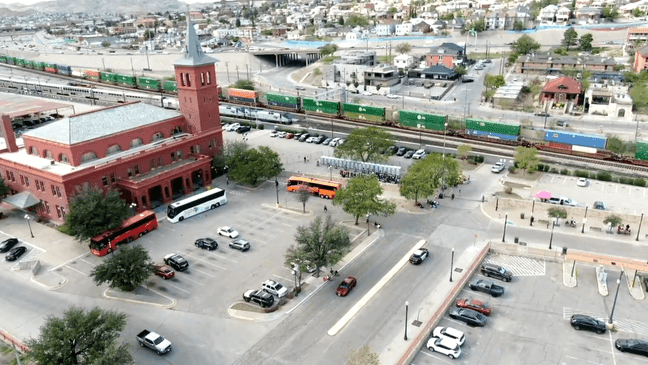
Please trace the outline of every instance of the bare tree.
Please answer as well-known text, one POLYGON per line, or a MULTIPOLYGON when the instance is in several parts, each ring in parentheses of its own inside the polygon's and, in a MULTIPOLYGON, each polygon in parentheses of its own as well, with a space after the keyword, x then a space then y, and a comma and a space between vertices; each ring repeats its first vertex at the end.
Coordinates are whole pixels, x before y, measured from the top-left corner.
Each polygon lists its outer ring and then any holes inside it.
POLYGON ((307 188, 303 186, 296 190, 296 198, 299 202, 303 204, 303 211, 305 214, 305 205, 312 195, 308 189, 309 188, 307 188))

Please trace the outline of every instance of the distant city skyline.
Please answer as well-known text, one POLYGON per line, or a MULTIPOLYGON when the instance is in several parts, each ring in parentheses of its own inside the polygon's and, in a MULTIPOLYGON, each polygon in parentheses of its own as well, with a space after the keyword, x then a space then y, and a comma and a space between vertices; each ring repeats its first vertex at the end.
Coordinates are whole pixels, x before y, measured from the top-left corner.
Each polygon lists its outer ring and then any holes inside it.
MULTIPOLYGON (((21 3, 19 4, 30 5, 39 2, 52 1, 56 1, 54 0, 0 0, 0 4, 21 3)), ((201 2, 209 3, 211 1, 207 0, 180 0, 178 1, 190 4, 201 2)))

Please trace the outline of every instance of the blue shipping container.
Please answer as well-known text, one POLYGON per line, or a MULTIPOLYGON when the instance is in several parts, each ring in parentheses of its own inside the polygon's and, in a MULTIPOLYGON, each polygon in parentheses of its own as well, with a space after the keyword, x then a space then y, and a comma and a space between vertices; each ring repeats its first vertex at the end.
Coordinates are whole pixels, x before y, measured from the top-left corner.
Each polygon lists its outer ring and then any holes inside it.
POLYGON ((491 132, 481 131, 469 129, 468 128, 467 132, 472 135, 490 138, 506 140, 516 141, 518 140, 518 136, 508 135, 491 132))
POLYGON ((552 130, 545 130, 545 141, 550 142, 564 143, 565 144, 589 147, 600 149, 604 149, 607 141, 607 137, 598 135, 589 135, 577 133, 552 130))

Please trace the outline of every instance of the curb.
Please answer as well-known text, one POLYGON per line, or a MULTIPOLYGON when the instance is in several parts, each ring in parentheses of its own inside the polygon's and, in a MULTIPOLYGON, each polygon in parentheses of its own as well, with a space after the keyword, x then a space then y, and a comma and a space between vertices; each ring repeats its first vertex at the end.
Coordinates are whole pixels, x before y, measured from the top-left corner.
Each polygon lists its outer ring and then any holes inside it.
POLYGON ((177 300, 167 296, 150 289, 146 289, 165 298, 171 300, 171 304, 160 304, 143 301, 131 299, 123 298, 116 296, 112 296, 108 294, 108 290, 109 291, 113 290, 109 288, 102 293, 102 295, 105 299, 118 300, 134 303, 150 305, 158 306, 159 307, 169 309, 173 308, 177 304, 177 300))
POLYGON ((577 277, 576 275, 572 277, 571 274, 571 268, 568 262, 563 262, 563 284, 568 287, 573 288, 577 286, 577 277))
POLYGON ((603 266, 597 266, 595 270, 596 270, 596 276, 598 287, 599 293, 603 296, 608 296, 609 294, 607 283, 607 278, 605 282, 600 280, 600 275, 602 270, 604 270, 603 266))
POLYGON ((632 279, 630 275, 625 275, 628 288, 629 292, 633 298, 637 300, 641 300, 645 299, 645 292, 642 284, 642 280, 640 279, 639 278, 634 288, 632 284, 633 281, 634 275, 632 279))
POLYGON ((238 301, 232 304, 228 309, 228 314, 233 318, 238 319, 255 322, 268 322, 280 318, 288 313, 279 313, 279 308, 276 312, 267 313, 249 312, 252 313, 260 315, 258 318, 248 317, 238 314, 241 313, 248 313, 242 310, 232 309, 233 306, 239 303, 249 304, 247 303, 238 301))
POLYGON ((30 280, 44 287, 48 290, 53 291, 53 290, 57 290, 64 286, 68 283, 68 279, 62 275, 56 274, 57 275, 61 277, 62 279, 57 285, 51 286, 43 283, 39 281, 35 275, 31 276, 30 280))
POLYGON ((313 214, 313 212, 309 210, 306 210, 306 214, 301 211, 295 211, 295 209, 283 207, 282 207, 280 203, 278 207, 276 204, 269 204, 265 203, 261 205, 263 206, 276 209, 280 209, 284 211, 302 216, 308 216, 313 214))

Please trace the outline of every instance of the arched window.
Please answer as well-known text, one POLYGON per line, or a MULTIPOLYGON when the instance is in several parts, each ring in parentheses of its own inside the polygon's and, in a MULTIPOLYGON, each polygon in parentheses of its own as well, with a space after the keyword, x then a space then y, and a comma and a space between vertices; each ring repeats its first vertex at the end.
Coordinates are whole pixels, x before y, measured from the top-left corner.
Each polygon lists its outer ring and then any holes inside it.
POLYGON ((121 149, 119 145, 115 144, 108 148, 106 152, 106 156, 116 153, 121 151, 121 149))
POLYGON ((95 153, 91 151, 92 152, 88 152, 82 155, 81 160, 82 164, 84 162, 92 161, 91 160, 97 159, 97 157, 95 153))
POLYGON ((154 141, 160 140, 164 138, 163 134, 160 132, 158 132, 154 134, 151 139, 151 143, 156 142, 154 141))
POLYGON ((141 138, 136 138, 132 140, 130 144, 130 148, 133 148, 139 146, 143 144, 143 142, 141 138))
POLYGON ((210 85, 211 83, 211 78, 209 70, 206 75, 207 75, 207 84, 210 85))
POLYGON ((49 150, 45 150, 45 158, 53 160, 54 158, 52 152, 49 150))
POLYGON ((31 146, 29 150, 30 152, 30 154, 38 156, 39 155, 36 147, 32 146, 31 146))
POLYGON ((69 161, 68 157, 64 154, 59 154, 59 162, 69 164, 69 161))
POLYGON ((182 130, 180 126, 175 127, 173 130, 172 129, 171 135, 175 135, 183 132, 182 131, 182 130))

